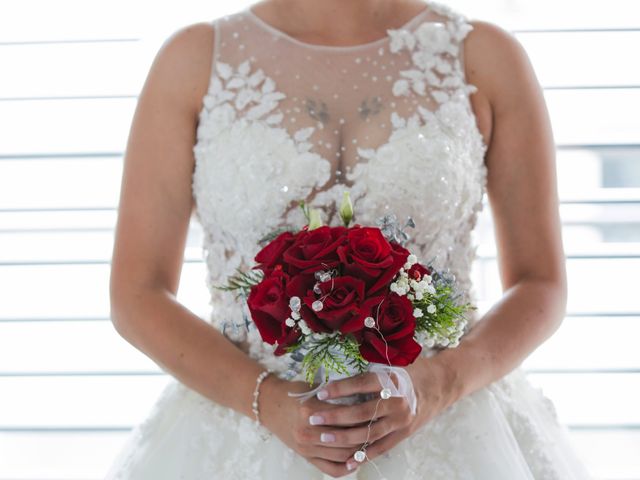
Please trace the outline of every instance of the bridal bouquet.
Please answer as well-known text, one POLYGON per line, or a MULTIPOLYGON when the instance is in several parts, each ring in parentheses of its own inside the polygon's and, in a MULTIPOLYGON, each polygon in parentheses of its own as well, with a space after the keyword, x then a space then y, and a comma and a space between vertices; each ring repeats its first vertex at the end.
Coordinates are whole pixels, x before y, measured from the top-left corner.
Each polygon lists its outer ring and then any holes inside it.
MULTIPOLYGON (((323 382, 365 372, 374 364, 402 367, 411 364, 425 347, 457 347, 466 325, 465 311, 477 308, 458 301, 454 277, 443 271, 438 271, 429 263, 423 263, 403 246, 409 236, 398 226, 394 214, 377 219, 377 226, 350 225, 353 215, 349 192, 345 192, 338 212, 344 225, 334 227, 321 224, 320 211, 299 203, 309 223, 298 230, 274 231, 259 242, 264 245, 254 258, 256 265, 248 272, 237 271, 226 286, 215 287, 225 290, 239 290, 246 300, 253 321, 264 341, 275 346, 274 355, 296 353, 307 381, 312 385, 318 373, 325 376, 323 382)), ((410 218, 405 226, 416 226, 410 218)))

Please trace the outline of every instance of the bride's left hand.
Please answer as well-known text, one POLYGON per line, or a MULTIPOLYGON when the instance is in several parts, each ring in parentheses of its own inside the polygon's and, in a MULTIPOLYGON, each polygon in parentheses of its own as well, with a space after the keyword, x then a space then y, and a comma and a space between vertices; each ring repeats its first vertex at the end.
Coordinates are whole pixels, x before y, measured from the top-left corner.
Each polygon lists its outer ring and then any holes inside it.
MULTIPOLYGON (((454 401, 450 385, 449 372, 434 358, 418 357, 414 363, 403 368, 408 372, 412 380, 417 402, 416 415, 412 415, 408 400, 403 397, 393 397, 382 400, 378 403, 379 397, 356 405, 331 405, 325 410, 319 410, 313 414, 324 419, 323 424, 317 424, 317 443, 322 445, 340 447, 360 445, 367 441, 366 453, 368 458, 372 459, 385 453, 448 407, 454 401), (332 436, 320 434, 333 434, 334 440, 329 443, 321 441, 332 436), (371 430, 367 439, 368 425, 372 417, 371 430)), ((328 392, 328 397, 321 400, 333 399, 358 393, 379 393, 382 387, 375 372, 368 372, 359 375, 331 382, 323 388, 328 392)), ((346 464, 358 466, 358 462, 351 458, 346 464)), ((392 374, 392 379, 397 387, 397 377, 392 374)))

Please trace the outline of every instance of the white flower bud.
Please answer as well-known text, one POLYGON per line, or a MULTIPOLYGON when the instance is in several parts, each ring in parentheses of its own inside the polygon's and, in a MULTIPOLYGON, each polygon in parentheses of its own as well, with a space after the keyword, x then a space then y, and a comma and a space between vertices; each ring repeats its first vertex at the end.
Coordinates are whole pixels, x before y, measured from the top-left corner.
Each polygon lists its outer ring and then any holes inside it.
POLYGON ((322 220, 320 214, 321 213, 319 209, 314 208, 310 210, 309 215, 309 221, 308 230, 310 231, 314 229, 318 228, 323 225, 322 220))
POLYGON ((341 204, 339 208, 339 213, 344 225, 348 227, 349 224, 352 219, 353 215, 353 206, 350 197, 349 191, 343 191, 343 198, 341 204))
POLYGON ((435 313, 436 311, 436 306, 434 304, 430 304, 427 308, 427 312, 431 314, 435 313))

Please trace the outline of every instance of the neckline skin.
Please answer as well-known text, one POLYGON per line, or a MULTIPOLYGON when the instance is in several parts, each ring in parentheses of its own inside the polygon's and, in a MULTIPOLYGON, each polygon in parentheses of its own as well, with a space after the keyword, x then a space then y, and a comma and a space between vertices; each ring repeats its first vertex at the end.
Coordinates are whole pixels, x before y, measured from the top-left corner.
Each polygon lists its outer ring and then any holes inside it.
MULTIPOLYGON (((316 44, 302 41, 277 28, 264 20, 260 17, 252 10, 253 4, 244 8, 242 12, 261 28, 298 46, 313 50, 318 50, 340 52, 359 51, 365 49, 381 46, 388 42, 390 39, 388 34, 378 39, 369 42, 352 45, 336 45, 316 44)), ((427 13, 431 11, 429 3, 425 1, 425 7, 399 27, 387 29, 389 30, 399 30, 406 29, 412 26, 427 13)))

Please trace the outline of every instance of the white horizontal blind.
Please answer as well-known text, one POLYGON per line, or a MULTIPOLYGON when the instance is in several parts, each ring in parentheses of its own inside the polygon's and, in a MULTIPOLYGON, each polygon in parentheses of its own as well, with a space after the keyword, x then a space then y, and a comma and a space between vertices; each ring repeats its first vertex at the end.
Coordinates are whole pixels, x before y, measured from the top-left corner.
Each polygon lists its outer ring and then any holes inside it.
MULTIPOLYGON (((192 22, 208 20, 246 6, 246 2, 217 2, 189 0, 181 2, 109 2, 25 0, 0 4, 0 226, 0 479, 101 479, 131 427, 143 419, 168 377, 149 359, 117 335, 108 318, 108 275, 124 147, 137 95, 159 44, 176 28, 192 22)), ((471 17, 494 22, 513 32, 528 51, 545 92, 557 142, 561 211, 570 287, 568 315, 557 334, 527 359, 525 365, 530 379, 552 399, 594 475, 603 479, 640 479, 640 360, 636 339, 640 337, 640 306, 634 274, 640 270, 640 128, 636 117, 640 107, 640 68, 628 53, 640 43, 640 11, 633 0, 591 1, 453 0, 447 3, 471 17)), ((202 233, 196 221, 191 223, 178 299, 196 313, 206 317, 208 302, 200 251, 202 233)), ((490 211, 487 204, 477 227, 480 258, 473 267, 483 312, 500 296, 490 211)))

